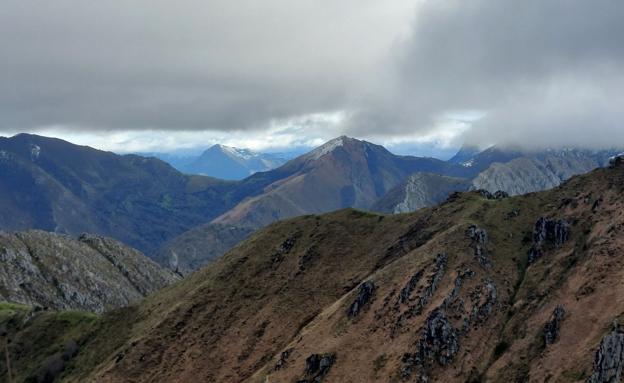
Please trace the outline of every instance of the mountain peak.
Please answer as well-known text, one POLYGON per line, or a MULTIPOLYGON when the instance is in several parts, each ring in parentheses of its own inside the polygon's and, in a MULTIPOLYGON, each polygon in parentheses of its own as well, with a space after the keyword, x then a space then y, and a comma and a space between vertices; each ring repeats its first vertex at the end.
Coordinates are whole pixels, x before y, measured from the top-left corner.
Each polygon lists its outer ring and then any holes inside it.
POLYGON ((206 154, 217 152, 224 153, 224 154, 242 158, 244 159, 248 159, 255 156, 259 156, 260 154, 253 151, 249 149, 243 149, 235 147, 225 145, 221 144, 215 144, 203 152, 206 154))
POLYGON ((283 164, 285 160, 275 155, 257 152, 249 149, 245 149, 219 144, 215 144, 204 151, 201 155, 182 167, 183 172, 194 174, 202 174, 229 180, 239 180, 257 172, 270 170, 283 164))
POLYGON ((309 159, 313 159, 315 160, 320 158, 327 154, 332 152, 338 148, 348 146, 346 145, 362 144, 367 142, 352 138, 345 135, 340 136, 330 140, 308 153, 307 156, 309 159))

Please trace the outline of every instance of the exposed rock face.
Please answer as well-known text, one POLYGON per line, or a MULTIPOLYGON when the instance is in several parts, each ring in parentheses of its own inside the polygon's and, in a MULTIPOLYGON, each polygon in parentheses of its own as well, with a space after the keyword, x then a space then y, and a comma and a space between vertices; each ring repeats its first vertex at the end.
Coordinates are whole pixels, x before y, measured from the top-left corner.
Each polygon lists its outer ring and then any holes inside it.
POLYGON ((434 310, 428 317, 420 339, 417 344, 415 353, 408 353, 403 356, 403 368, 401 372, 402 377, 406 378, 410 377, 415 369, 418 373, 418 382, 428 382, 428 371, 432 364, 436 363, 441 366, 445 366, 450 363, 455 355, 459 350, 459 335, 446 316, 441 310, 434 310))
POLYGON ((459 349, 458 335, 456 331, 444 314, 440 310, 436 310, 428 317, 426 325, 419 343, 419 348, 418 352, 423 361, 427 359, 432 359, 436 361, 442 366, 448 365, 459 349))
POLYGON ((452 193, 473 190, 479 190, 484 198, 496 200, 504 199, 511 195, 518 195, 553 188, 575 175, 582 174, 605 165, 614 152, 610 151, 566 150, 520 151, 509 148, 493 147, 478 153, 462 150, 457 157, 448 161, 448 163, 461 165, 466 172, 452 173, 466 178, 448 177, 448 173, 435 174, 421 173, 414 174, 398 186, 390 191, 376 203, 372 205, 371 210, 387 213, 403 213, 413 211, 442 202, 452 193), (466 160, 467 155, 472 156, 466 160), (465 159, 459 162, 459 158, 465 159))
POLYGON ((482 189, 477 191, 485 198, 491 200, 499 200, 507 198, 509 198, 509 194, 508 193, 501 190, 496 191, 492 193, 487 190, 482 189))
POLYGON ((615 156, 614 156, 609 159, 609 167, 611 168, 615 168, 624 165, 624 154, 619 154, 615 156))
POLYGON ((475 225, 470 225, 466 233, 469 238, 473 240, 471 246, 473 247, 475 256, 477 260, 481 266, 486 267, 490 265, 490 261, 488 253, 486 247, 488 240, 488 235, 486 230, 475 225))
POLYGON ((435 174, 425 173, 416 173, 411 175, 402 183, 390 191, 381 199, 372 206, 370 210, 388 213, 402 213, 411 212, 419 209, 437 204, 447 199, 450 194, 460 191, 467 191, 470 187, 470 183, 464 179, 435 174))
POLYGON ((594 366, 594 370, 592 376, 586 381, 589 383, 620 383, 622 376, 622 371, 624 367, 624 332, 615 324, 613 331, 604 337, 595 355, 594 366))
POLYGON ((407 283, 401 290, 399 296, 399 303, 404 304, 408 303, 410 297, 423 275, 423 270, 420 270, 414 274, 407 283))
POLYGON ((485 322, 493 311, 498 300, 498 294, 496 284, 490 280, 486 280, 484 284, 480 286, 471 293, 470 297, 473 304, 472 313, 471 311, 470 318, 471 322, 480 324, 485 322))
POLYGON ((407 304, 407 309, 400 314, 397 320, 397 326, 400 327, 403 321, 408 318, 422 314, 430 299, 437 290, 439 286, 440 282, 446 271, 446 266, 448 262, 448 256, 445 254, 438 254, 433 265, 433 270, 426 281, 426 283, 422 288, 420 294, 412 298, 412 294, 426 270, 421 270, 411 277, 407 284, 403 288, 399 294, 397 306, 400 310, 400 304, 407 304))
POLYGON ((365 305, 370 301, 373 295, 375 289, 375 285, 373 281, 366 281, 360 285, 358 290, 358 294, 355 300, 349 308, 348 313, 348 317, 353 318, 357 316, 365 305))
POLYGON ((445 299, 443 306, 446 307, 454 301, 458 296, 463 284, 464 280, 475 277, 476 273, 470 269, 465 269, 464 271, 459 273, 455 280, 453 288, 451 292, 445 299))
POLYGON ((566 313, 564 307, 560 305, 557 305, 552 314, 549 320, 544 327, 544 339, 545 345, 549 345, 555 343, 558 337, 561 324, 564 319, 566 313))
POLYGON ((127 305, 171 283, 177 279, 173 274, 161 268, 139 252, 111 239, 87 234, 80 236, 77 240, 69 237, 40 231, 29 231, 11 234, 0 232, 0 296, 0 300, 59 309, 77 309, 98 312, 127 305))
POLYGON ((289 357, 293 350, 292 348, 286 350, 281 353, 279 358, 274 367, 274 370, 279 370, 283 368, 287 365, 289 357))
POLYGON ((561 219, 557 220, 541 217, 535 224, 533 232, 533 245, 529 252, 529 256, 528 260, 529 264, 534 263, 543 253, 543 248, 546 244, 557 248, 562 246, 567 240, 570 234, 570 230, 569 225, 566 220, 561 219))
POLYGON ((305 374, 305 378, 297 382, 300 383, 321 383, 331 368, 335 361, 335 354, 332 353, 328 354, 313 354, 309 356, 306 360, 305 374))

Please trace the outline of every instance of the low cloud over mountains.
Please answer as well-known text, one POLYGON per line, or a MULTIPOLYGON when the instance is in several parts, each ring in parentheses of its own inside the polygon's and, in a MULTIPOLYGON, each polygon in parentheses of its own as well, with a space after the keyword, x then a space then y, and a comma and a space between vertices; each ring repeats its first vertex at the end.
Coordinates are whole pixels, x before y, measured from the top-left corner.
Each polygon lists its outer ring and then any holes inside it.
POLYGON ((138 132, 133 141, 147 142, 153 131, 164 132, 251 132, 269 142, 288 128, 291 121, 312 115, 343 115, 330 123, 297 130, 299 139, 320 142, 342 133, 377 140, 421 141, 425 137, 434 144, 449 145, 466 141, 479 144, 510 143, 532 146, 609 146, 624 138, 621 128, 624 78, 623 3, 609 0, 485 1, 402 1, 381 5, 377 2, 293 2, 274 0, 233 5, 225 1, 151 2, 149 7, 125 0, 96 3, 68 0, 38 5, 34 14, 29 2, 9 0, 0 5, 0 39, 5 59, 0 67, 6 75, 0 81, 0 132, 46 131, 69 139, 79 133, 91 135, 90 145, 103 138, 101 131, 138 132))

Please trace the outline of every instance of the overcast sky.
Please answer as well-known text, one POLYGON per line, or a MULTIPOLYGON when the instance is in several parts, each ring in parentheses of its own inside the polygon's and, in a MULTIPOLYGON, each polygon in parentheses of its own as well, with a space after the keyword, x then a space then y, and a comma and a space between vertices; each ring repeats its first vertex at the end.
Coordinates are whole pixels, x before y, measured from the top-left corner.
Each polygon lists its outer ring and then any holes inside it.
POLYGON ((57 136, 80 143, 117 151, 164 151, 221 143, 264 150, 316 145, 341 133, 397 147, 436 148, 442 151, 467 142, 481 145, 513 143, 528 146, 624 146, 624 2, 620 0, 395 0, 387 2, 376 0, 119 0, 97 1, 73 0, 1 0, 0 9, 0 133, 33 132, 57 136))

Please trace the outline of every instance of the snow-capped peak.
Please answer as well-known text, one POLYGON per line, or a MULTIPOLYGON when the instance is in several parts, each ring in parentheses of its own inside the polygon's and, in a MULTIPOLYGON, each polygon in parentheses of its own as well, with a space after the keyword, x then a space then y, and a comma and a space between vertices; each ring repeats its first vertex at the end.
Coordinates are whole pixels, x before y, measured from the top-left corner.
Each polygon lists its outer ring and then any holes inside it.
POLYGON ((247 149, 242 149, 234 147, 223 145, 218 145, 219 148, 226 153, 231 155, 237 157, 247 160, 256 157, 260 156, 260 154, 247 149))
POLYGON ((315 160, 331 152, 337 148, 343 146, 348 139, 349 138, 345 136, 341 136, 336 138, 329 141, 313 150, 308 154, 308 157, 315 160))

